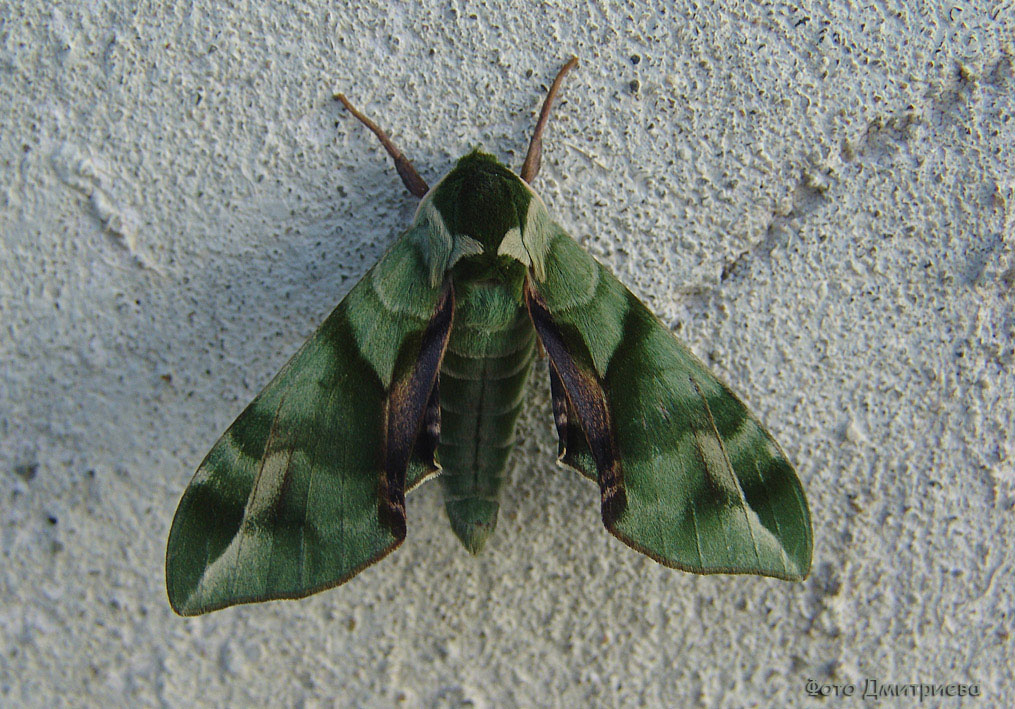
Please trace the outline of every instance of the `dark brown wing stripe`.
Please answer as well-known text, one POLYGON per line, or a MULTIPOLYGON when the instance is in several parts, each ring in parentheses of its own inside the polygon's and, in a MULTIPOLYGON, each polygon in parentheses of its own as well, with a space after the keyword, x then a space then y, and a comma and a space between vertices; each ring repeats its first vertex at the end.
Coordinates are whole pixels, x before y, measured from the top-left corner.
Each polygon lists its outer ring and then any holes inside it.
MULTIPOLYGON (((423 333, 414 366, 393 384, 387 400, 385 435, 385 468, 381 480, 380 517, 400 539, 405 537, 405 477, 409 461, 424 423, 430 429, 430 402, 435 389, 440 366, 450 334, 454 310, 454 291, 449 280, 431 319, 423 333)), ((429 437, 429 429, 421 434, 429 437)))
MULTIPOLYGON (((565 344, 564 335, 553 321, 545 302, 526 280, 525 297, 530 316, 550 360, 552 369, 560 383, 572 410, 580 422, 598 471, 602 502, 602 517, 608 528, 627 507, 619 452, 616 445, 612 421, 601 384, 591 367, 582 365, 572 355, 565 344)), ((567 410, 563 406, 563 418, 558 417, 558 391, 553 391, 555 421, 563 421, 566 438, 567 410)), ((555 383, 551 373, 551 388, 555 383)), ((563 430, 558 423, 558 434, 563 430)))
POLYGON ((566 394, 562 381, 551 360, 548 365, 550 380, 552 404, 555 426, 558 436, 558 458, 564 454, 568 447, 568 425, 569 421, 566 394))
POLYGON ((418 433, 414 448, 413 459, 425 461, 432 469, 436 451, 440 436, 441 418, 441 412, 439 402, 440 376, 438 375, 433 384, 426 407, 423 420, 418 433))

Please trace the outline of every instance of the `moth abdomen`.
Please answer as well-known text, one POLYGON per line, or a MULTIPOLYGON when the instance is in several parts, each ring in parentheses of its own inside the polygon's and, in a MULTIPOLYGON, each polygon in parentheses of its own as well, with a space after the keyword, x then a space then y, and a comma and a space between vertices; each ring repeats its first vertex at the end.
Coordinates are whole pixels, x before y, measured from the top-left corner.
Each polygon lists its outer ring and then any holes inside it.
POLYGON ((445 507, 455 534, 472 553, 481 550, 496 524, 499 494, 504 482, 508 459, 513 448, 515 423, 522 407, 524 392, 535 351, 535 333, 525 310, 515 301, 510 283, 483 282, 462 286, 457 313, 440 375, 441 428, 438 452, 443 472, 440 477, 445 499, 445 507), (477 308, 469 299, 481 299, 483 303, 497 307, 477 308), (492 312, 500 312, 500 317, 489 317, 492 312))

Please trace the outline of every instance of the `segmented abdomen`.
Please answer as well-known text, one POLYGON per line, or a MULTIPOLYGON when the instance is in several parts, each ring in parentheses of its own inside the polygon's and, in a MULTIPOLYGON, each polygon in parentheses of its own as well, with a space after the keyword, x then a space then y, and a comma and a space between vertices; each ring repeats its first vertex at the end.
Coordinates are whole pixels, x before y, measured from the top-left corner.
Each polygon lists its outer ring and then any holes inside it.
POLYGON ((440 478, 444 492, 445 504, 453 530, 471 552, 479 552, 495 525, 498 507, 498 495, 503 483, 507 460, 513 447, 515 422, 522 406, 524 391, 535 350, 535 332, 528 315, 504 285, 471 284, 457 290, 455 319, 440 373, 439 388, 441 423, 438 457, 443 470, 440 478))

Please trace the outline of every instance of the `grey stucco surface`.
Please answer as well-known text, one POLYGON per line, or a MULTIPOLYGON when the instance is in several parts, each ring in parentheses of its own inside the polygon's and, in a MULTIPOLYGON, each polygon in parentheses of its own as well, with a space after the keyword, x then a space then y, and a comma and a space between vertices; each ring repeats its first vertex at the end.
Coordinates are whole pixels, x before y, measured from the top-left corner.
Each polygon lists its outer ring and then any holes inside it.
POLYGON ((945 706, 1011 706, 1015 460, 1015 12, 1011 3, 563 3, 273 4, 196 1, 188 9, 0 2, 0 704, 6 706, 818 706, 805 684, 924 683, 977 685, 981 698, 935 699, 945 706), (395 554, 339 588, 302 601, 239 607, 192 620, 173 616, 164 593, 163 555, 174 508, 196 465, 219 434, 393 240, 414 209, 380 147, 330 99, 340 89, 383 125, 431 183, 478 144, 518 168, 546 85, 571 53, 580 56, 549 130, 538 189, 556 218, 639 295, 746 400, 794 460, 809 497, 815 532, 814 568, 806 582, 675 573, 629 550, 602 530, 596 487, 556 465, 547 385, 538 371, 522 421, 498 529, 482 556, 473 559, 453 540, 434 485, 409 496, 409 539, 395 554))

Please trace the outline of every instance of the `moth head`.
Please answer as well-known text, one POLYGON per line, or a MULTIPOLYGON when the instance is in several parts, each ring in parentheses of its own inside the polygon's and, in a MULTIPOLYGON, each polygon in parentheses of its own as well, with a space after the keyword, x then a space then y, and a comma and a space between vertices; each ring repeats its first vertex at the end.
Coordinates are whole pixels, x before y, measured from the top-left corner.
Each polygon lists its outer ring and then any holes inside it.
POLYGON ((550 219, 541 199, 522 179, 491 155, 475 150, 460 159, 452 170, 424 196, 417 210, 414 225, 431 271, 431 280, 435 283, 460 260, 467 259, 475 265, 487 265, 492 268, 505 262, 517 261, 535 270, 541 278, 550 219))

